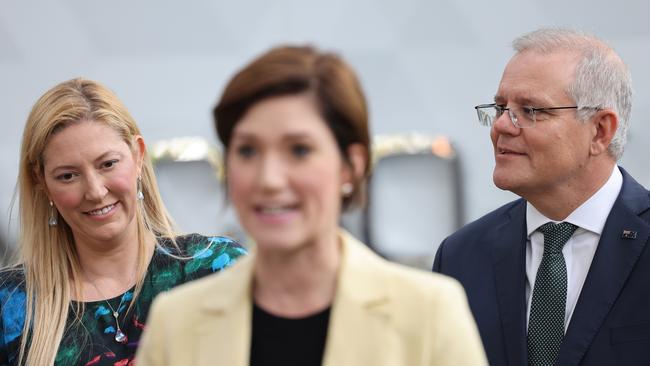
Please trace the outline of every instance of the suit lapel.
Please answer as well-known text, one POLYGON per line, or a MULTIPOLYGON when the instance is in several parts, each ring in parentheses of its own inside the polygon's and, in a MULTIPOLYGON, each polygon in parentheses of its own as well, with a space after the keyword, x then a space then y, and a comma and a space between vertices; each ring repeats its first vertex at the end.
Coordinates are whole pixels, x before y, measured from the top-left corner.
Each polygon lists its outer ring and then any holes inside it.
POLYGON ((218 365, 241 366, 248 366, 249 362, 252 316, 252 305, 250 291, 255 253, 253 252, 248 256, 240 259, 234 266, 218 275, 224 277, 220 287, 212 289, 206 296, 200 311, 203 312, 205 321, 195 329, 197 342, 195 352, 197 359, 195 365, 200 366, 218 365))
POLYGON ((638 216, 650 207, 647 191, 630 177, 625 171, 621 169, 624 178, 622 190, 609 215, 583 287, 577 303, 558 357, 558 364, 565 365, 578 365, 595 337, 638 260, 650 236, 650 225, 638 216), (625 238, 623 234, 624 229, 636 232, 636 238, 625 238))
POLYGON ((509 365, 526 365, 526 311, 525 288, 525 252, 526 246, 525 201, 521 200, 518 204, 509 211, 509 216, 504 224, 494 229, 492 236, 487 236, 487 242, 492 242, 493 249, 492 254, 495 277, 495 283, 500 316, 502 325, 504 342, 509 365))
POLYGON ((365 365, 392 365, 397 364, 390 359, 399 353, 391 350, 396 345, 394 341, 396 337, 390 326, 390 308, 393 302, 389 292, 390 281, 382 277, 382 271, 375 270, 377 259, 369 251, 348 234, 341 232, 343 254, 336 297, 331 314, 323 365, 328 366, 365 365), (382 350, 376 349, 380 343, 382 350))

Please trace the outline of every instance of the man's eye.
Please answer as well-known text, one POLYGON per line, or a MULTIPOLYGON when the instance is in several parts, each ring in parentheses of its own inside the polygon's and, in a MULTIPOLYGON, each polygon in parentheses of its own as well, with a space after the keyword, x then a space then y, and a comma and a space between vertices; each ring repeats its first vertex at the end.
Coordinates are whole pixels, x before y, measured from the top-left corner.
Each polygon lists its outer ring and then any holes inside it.
POLYGON ((535 109, 531 107, 523 107, 521 108, 526 117, 531 120, 535 117, 535 109))

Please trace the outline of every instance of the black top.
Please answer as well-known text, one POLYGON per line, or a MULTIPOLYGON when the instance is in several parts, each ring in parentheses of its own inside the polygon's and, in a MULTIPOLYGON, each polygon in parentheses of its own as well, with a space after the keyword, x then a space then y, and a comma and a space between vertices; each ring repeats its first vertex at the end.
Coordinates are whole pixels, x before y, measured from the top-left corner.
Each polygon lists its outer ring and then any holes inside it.
POLYGON ((279 365, 288 366, 316 366, 321 365, 325 348, 330 312, 329 307, 322 311, 304 318, 285 318, 276 316, 267 312, 254 303, 253 309, 251 351, 250 360, 250 366, 275 366, 279 365))

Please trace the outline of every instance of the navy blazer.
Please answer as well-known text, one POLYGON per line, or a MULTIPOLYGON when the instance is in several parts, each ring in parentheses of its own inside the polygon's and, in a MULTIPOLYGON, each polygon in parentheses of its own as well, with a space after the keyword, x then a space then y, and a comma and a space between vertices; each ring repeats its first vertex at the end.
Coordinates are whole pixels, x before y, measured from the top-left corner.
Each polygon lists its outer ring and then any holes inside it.
MULTIPOLYGON (((607 219, 596 251, 560 349, 556 365, 650 365, 650 251, 647 247, 650 235, 650 193, 621 168, 623 179, 622 189, 607 219)), ((518 199, 465 226, 444 240, 436 254, 433 270, 457 278, 465 288, 490 364, 516 366, 527 365, 526 342, 525 255, 526 251, 526 201, 518 199)))

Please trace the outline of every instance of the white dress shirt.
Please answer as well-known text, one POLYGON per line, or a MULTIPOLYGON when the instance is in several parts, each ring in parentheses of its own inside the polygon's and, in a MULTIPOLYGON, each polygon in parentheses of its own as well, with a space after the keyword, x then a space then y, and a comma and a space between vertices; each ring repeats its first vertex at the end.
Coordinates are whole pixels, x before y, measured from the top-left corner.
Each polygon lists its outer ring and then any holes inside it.
MULTIPOLYGON (((572 236, 564 246, 562 252, 565 258, 567 273, 567 295, 565 317, 565 331, 566 331, 593 258, 597 248, 604 225, 622 187, 622 175, 616 164, 608 181, 593 195, 566 218, 563 222, 568 222, 578 227, 572 236)), ((531 204, 527 203, 526 213, 527 233, 526 260, 526 273, 527 325, 529 320, 532 294, 537 272, 542 259, 544 244, 543 234, 536 229, 548 222, 557 222, 546 217, 542 214, 531 204)))

